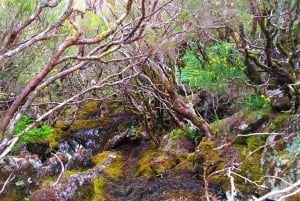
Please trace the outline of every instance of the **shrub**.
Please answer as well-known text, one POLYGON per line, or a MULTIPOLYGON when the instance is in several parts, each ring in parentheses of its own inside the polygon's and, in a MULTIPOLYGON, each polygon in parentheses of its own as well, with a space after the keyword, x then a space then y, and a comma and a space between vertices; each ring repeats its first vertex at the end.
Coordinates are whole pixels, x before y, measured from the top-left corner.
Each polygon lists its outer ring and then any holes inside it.
POLYGON ((243 62, 241 57, 238 52, 234 50, 234 46, 233 43, 223 42, 221 43, 217 43, 206 48, 206 53, 210 59, 206 60, 197 55, 197 50, 196 45, 191 45, 191 47, 185 51, 185 55, 183 56, 184 66, 182 69, 178 69, 177 75, 180 79, 182 83, 188 84, 193 89, 201 88, 213 92, 222 92, 223 90, 222 84, 231 80, 238 77, 241 78, 244 76, 243 71, 243 62))
POLYGON ((271 107, 270 103, 271 101, 271 100, 263 95, 256 93, 257 94, 249 95, 245 96, 242 104, 242 108, 246 110, 255 110, 266 109, 270 109, 271 107))

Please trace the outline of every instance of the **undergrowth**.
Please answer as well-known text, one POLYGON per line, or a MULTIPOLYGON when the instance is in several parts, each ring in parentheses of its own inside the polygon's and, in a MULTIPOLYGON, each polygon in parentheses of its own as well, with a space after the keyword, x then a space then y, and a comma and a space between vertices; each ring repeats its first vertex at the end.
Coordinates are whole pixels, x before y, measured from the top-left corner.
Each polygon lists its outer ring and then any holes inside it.
POLYGON ((208 57, 208 60, 205 59, 198 54, 197 46, 193 43, 189 48, 185 50, 185 54, 183 57, 184 67, 177 69, 177 77, 179 77, 181 82, 190 86, 192 90, 201 88, 214 93, 222 93, 223 89, 222 83, 229 82, 236 78, 244 78, 243 67, 243 62, 241 56, 236 50, 235 52, 233 43, 223 42, 221 43, 217 43, 206 48, 206 53, 208 57))
MULTIPOLYGON (((44 139, 50 135, 51 133, 52 135, 53 129, 47 124, 42 124, 42 125, 36 128, 34 128, 28 131, 25 135, 21 136, 21 137, 16 147, 17 147, 24 142, 35 142, 44 139)), ((32 122, 32 119, 29 117, 25 115, 26 116, 23 116, 17 125, 15 130, 14 135, 16 135, 20 133, 26 129, 28 125, 32 122)))

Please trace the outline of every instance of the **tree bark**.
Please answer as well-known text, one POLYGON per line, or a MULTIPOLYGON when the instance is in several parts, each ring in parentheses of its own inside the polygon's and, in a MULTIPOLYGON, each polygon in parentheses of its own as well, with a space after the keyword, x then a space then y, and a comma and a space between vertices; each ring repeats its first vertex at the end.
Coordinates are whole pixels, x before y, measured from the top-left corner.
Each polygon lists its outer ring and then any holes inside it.
POLYGON ((210 140, 212 136, 210 127, 206 120, 202 117, 201 116, 197 116, 194 110, 194 109, 189 106, 186 105, 179 97, 175 89, 171 90, 169 90, 170 97, 173 104, 173 109, 187 118, 196 126, 202 130, 205 134, 208 140, 210 140))

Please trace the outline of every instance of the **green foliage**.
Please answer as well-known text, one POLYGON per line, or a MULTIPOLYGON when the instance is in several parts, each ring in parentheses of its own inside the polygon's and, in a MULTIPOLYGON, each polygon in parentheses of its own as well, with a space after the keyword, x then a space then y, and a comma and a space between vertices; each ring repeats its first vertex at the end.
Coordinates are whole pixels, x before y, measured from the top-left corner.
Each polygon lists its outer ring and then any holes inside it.
POLYGON ((224 43, 217 43, 206 48, 206 53, 210 59, 207 61, 198 55, 196 45, 191 45, 191 48, 187 49, 183 58, 185 66, 181 69, 181 73, 177 72, 177 76, 181 79, 182 83, 189 84, 192 89, 202 88, 214 92, 221 92, 223 83, 231 80, 238 77, 243 77, 243 73, 242 69, 243 63, 241 58, 239 54, 235 51, 232 43, 222 42, 224 43))
MULTIPOLYGON (((2 4, 2 8, 3 8, 7 9, 8 7, 13 8, 16 12, 16 13, 28 15, 32 13, 34 11, 35 7, 36 0, 2 0, 4 1, 0 1, 2 4)), ((38 1, 41 2, 41 1, 42 0, 38 1)))
POLYGON ((190 128, 189 128, 185 129, 185 131, 186 135, 194 139, 196 136, 197 138, 197 132, 194 130, 190 128))
POLYGON ((172 138, 176 138, 185 134, 184 130, 180 129, 174 129, 176 130, 172 130, 170 133, 170 137, 172 138))
POLYGON ((192 138, 195 138, 197 135, 196 131, 192 130, 194 129, 188 128, 184 130, 182 129, 176 129, 171 131, 170 133, 170 137, 173 138, 177 138, 181 136, 185 136, 184 135, 188 136, 192 138))
MULTIPOLYGON (((98 16, 98 15, 91 11, 87 11, 83 19, 79 20, 80 21, 80 25, 83 30, 85 30, 85 35, 86 33, 87 37, 95 37, 98 33, 103 32, 108 30, 109 26, 102 18, 102 16, 98 16)), ((100 15, 104 15, 103 13, 100 15)))
POLYGON ((271 107, 270 103, 271 101, 271 100, 263 95, 256 93, 256 94, 245 96, 242 104, 242 108, 246 110, 253 110, 266 109, 270 109, 271 107))
MULTIPOLYGON (((44 124, 37 128, 34 128, 21 137, 18 144, 20 144, 24 142, 33 142, 37 141, 41 139, 45 139, 47 137, 51 134, 52 134, 53 130, 49 125, 45 124, 44 124)), ((17 125, 14 134, 16 135, 20 133, 24 130, 25 130, 27 126, 31 123, 31 119, 27 116, 23 116, 19 123, 17 125)))

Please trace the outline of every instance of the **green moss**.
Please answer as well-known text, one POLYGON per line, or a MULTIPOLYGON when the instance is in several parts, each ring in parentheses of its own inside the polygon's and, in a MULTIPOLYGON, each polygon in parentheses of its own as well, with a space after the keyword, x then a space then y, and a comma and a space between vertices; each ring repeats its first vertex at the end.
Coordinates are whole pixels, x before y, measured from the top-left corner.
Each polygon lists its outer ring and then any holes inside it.
POLYGON ((105 200, 104 195, 104 189, 103 189, 105 186, 107 182, 103 175, 101 175, 95 179, 94 182, 93 186, 94 190, 94 192, 93 196, 92 201, 103 201, 105 200))
POLYGON ((64 120, 57 120, 54 126, 56 128, 66 128, 70 126, 71 122, 72 121, 64 120))
POLYGON ((100 126, 107 126, 112 123, 110 118, 101 117, 101 118, 86 120, 78 120, 73 123, 69 130, 70 132, 74 132, 83 129, 89 129, 96 128, 100 126))
POLYGON ((72 199, 72 201, 88 201, 92 200, 93 196, 93 190, 94 192, 93 184, 88 184, 86 185, 80 186, 80 187, 77 191, 75 196, 72 199))
POLYGON ((213 122, 213 123, 210 124, 210 126, 212 133, 218 133, 222 136, 227 136, 228 134, 225 128, 226 121, 224 120, 226 119, 221 119, 223 120, 218 120, 213 122))
POLYGON ((45 140, 49 141, 50 148, 53 149, 57 147, 60 140, 65 137, 69 134, 68 132, 64 132, 61 128, 54 128, 53 133, 46 138, 45 140))
POLYGON ((77 117, 77 119, 86 119, 88 115, 93 114, 99 111, 99 109, 100 101, 88 101, 90 102, 86 102, 79 111, 77 117))
POLYGON ((181 129, 176 129, 171 131, 169 136, 174 139, 178 138, 186 133, 181 129))
MULTIPOLYGON (((265 167, 261 167, 261 151, 263 150, 259 150, 254 153, 251 152, 255 151, 258 148, 265 144, 265 142, 266 136, 252 136, 244 139, 245 144, 234 144, 234 146, 240 153, 240 157, 243 162, 240 168, 241 170, 240 174, 249 179, 256 182, 260 183, 260 180, 262 183, 262 179, 265 174, 266 170, 265 167), (248 154, 252 153, 251 155, 248 154)), ((236 180, 237 188, 241 190, 241 191, 248 192, 256 189, 256 185, 245 185, 245 180, 241 178, 236 178, 236 180)))
POLYGON ((275 119, 274 118, 272 122, 276 125, 280 125, 281 124, 291 116, 292 115, 286 114, 282 114, 278 115, 275 119))
POLYGON ((178 129, 172 130, 170 133, 170 137, 174 139, 176 139, 186 135, 187 136, 192 137, 190 138, 194 138, 196 137, 196 133, 192 130, 189 128, 185 129, 187 130, 178 129))
POLYGON ((123 103, 121 100, 117 99, 116 100, 112 100, 107 102, 106 105, 107 109, 106 107, 106 111, 109 111, 109 115, 111 116, 123 113, 124 112, 124 108, 123 103))
POLYGON ((150 162, 154 159, 152 158, 158 155, 158 153, 150 150, 150 151, 145 152, 142 156, 138 163, 138 169, 136 173, 136 176, 143 176, 147 178, 151 178, 151 177, 155 176, 155 175, 150 166, 150 162))
POLYGON ((77 174, 82 173, 83 170, 81 169, 74 169, 72 170, 66 170, 63 174, 62 176, 63 180, 65 178, 71 177, 69 176, 74 175, 77 174))
POLYGON ((123 173, 122 164, 122 156, 114 152, 107 151, 109 152, 103 152, 93 157, 93 160, 94 164, 98 166, 101 165, 109 159, 110 155, 112 155, 116 157, 108 167, 104 168, 104 172, 111 178, 116 181, 117 180, 121 177, 123 173))
POLYGON ((54 177, 48 177, 42 180, 42 185, 44 186, 48 186, 53 184, 56 180, 56 178, 54 177))
MULTIPOLYGON (((45 141, 47 137, 48 137, 52 134, 54 129, 47 124, 43 123, 41 125, 30 130, 24 135, 21 136, 19 140, 13 148, 13 150, 17 150, 21 144, 25 142, 29 142, 33 143, 36 142, 40 142, 45 141)), ((32 123, 33 119, 25 115, 21 118, 21 119, 16 126, 14 133, 16 135, 21 133, 22 132, 32 123)))
POLYGON ((138 163, 138 167, 137 171, 135 175, 138 176, 144 176, 144 177, 149 179, 154 177, 154 176, 158 174, 162 174, 174 168, 177 164, 179 162, 176 156, 165 152, 159 151, 155 151, 151 150, 144 153, 138 163))
POLYGON ((202 140, 198 146, 198 149, 204 151, 206 151, 214 148, 215 146, 215 142, 213 141, 208 141, 202 140))
POLYGON ((248 150, 252 150, 252 151, 256 149, 265 144, 265 141, 267 137, 267 135, 263 136, 255 136, 247 137, 246 140, 248 150))
POLYGON ((208 167, 210 166, 214 166, 219 163, 220 158, 219 157, 219 152, 215 150, 212 149, 216 147, 216 142, 212 141, 208 141, 202 140, 198 146, 198 148, 195 155, 195 159, 197 163, 199 163, 200 166, 204 166, 208 167))
POLYGON ((277 130, 279 129, 277 128, 288 127, 289 127, 289 122, 285 120, 287 120, 292 116, 289 114, 279 114, 279 115, 272 119, 271 124, 269 127, 268 131, 271 132, 277 130), (285 124, 287 125, 282 125, 285 124))

